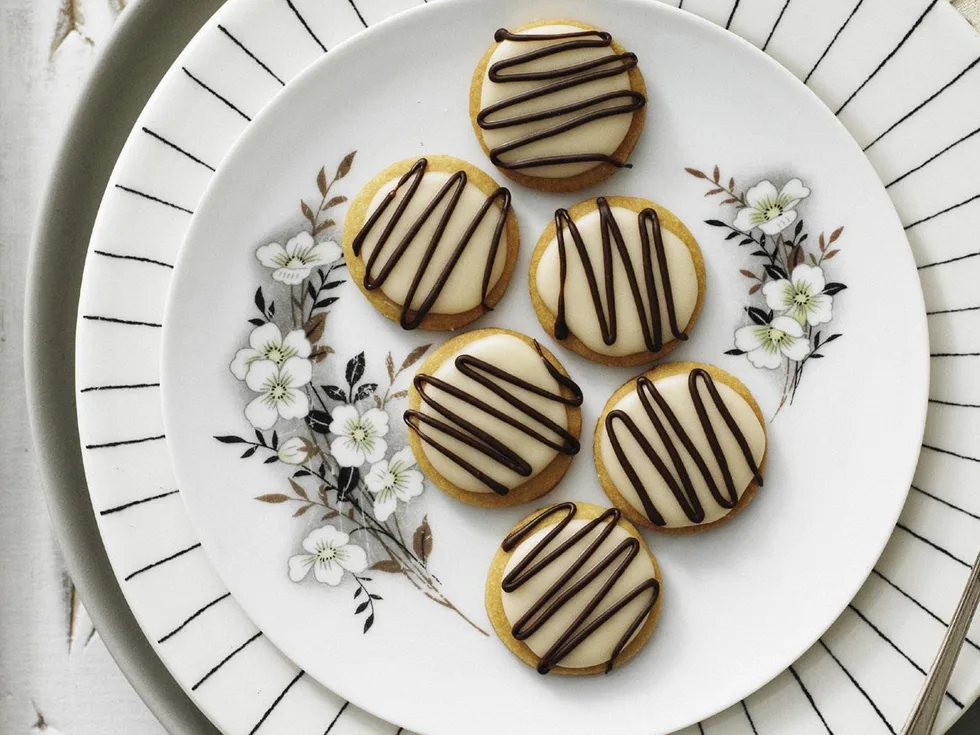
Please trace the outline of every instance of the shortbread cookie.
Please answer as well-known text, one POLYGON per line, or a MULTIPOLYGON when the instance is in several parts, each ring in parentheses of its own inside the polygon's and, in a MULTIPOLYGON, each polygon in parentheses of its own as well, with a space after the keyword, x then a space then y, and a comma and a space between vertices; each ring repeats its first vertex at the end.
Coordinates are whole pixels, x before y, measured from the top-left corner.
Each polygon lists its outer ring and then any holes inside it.
POLYGON ((714 366, 688 362, 666 363, 628 382, 612 395, 599 419, 595 433, 594 456, 601 485, 611 500, 634 523, 667 532, 688 533, 710 529, 725 523, 744 508, 762 485, 768 447, 764 416, 750 392, 737 378, 714 366))
POLYGON ((411 447, 420 467, 438 487, 458 499, 476 506, 497 507, 516 505, 539 497, 553 488, 567 470, 580 445, 582 392, 553 355, 530 337, 503 329, 485 329, 466 333, 444 343, 422 364, 409 391, 409 408, 404 415, 411 447))
POLYGON ((467 325, 493 307, 502 298, 516 263, 519 244, 518 224, 511 207, 511 193, 473 165, 453 157, 437 155, 419 159, 407 159, 388 167, 367 184, 352 202, 344 226, 344 255, 353 279, 377 310, 406 329, 451 330, 467 325))
POLYGON ((544 329, 564 346, 591 360, 608 365, 632 366, 651 362, 671 352, 689 335, 701 311, 705 292, 705 267, 698 244, 688 229, 669 211, 645 199, 616 196, 586 200, 567 210, 560 208, 536 244, 530 267, 529 287, 536 314, 544 329))
POLYGON ((517 525, 504 540, 492 562, 486 586, 486 607, 495 631, 509 649, 538 672, 577 675, 606 673, 633 657, 648 640, 654 629, 661 609, 662 585, 658 564, 637 530, 615 508, 605 509, 586 503, 565 502, 537 512, 517 525))
POLYGON ((532 23, 513 31, 498 29, 494 36, 495 42, 485 54, 474 72, 470 92, 470 113, 475 133, 492 163, 508 177, 524 185, 544 191, 567 192, 583 189, 607 178, 626 164, 645 122, 646 88, 634 54, 625 51, 609 34, 577 21, 557 20, 532 23))

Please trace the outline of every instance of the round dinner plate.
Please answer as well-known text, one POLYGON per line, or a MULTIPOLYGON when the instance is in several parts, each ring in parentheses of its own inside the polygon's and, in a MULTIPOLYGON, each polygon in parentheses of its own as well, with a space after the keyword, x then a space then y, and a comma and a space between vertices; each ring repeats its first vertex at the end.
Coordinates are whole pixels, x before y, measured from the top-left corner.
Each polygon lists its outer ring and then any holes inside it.
MULTIPOLYGON (((367 551, 370 568, 332 585, 289 575, 287 562, 304 554, 304 539, 326 527, 353 535, 373 517, 365 461, 357 474, 339 472, 332 457, 291 459, 280 447, 330 441, 329 416, 343 405, 387 413, 387 462, 407 443, 401 415, 417 358, 447 335, 403 330, 377 313, 348 280, 338 248, 346 201, 391 161, 431 154, 450 154, 489 168, 472 133, 467 104, 471 72, 496 28, 548 17, 548 3, 459 0, 404 13, 337 47, 294 82, 256 119, 229 154, 198 207, 177 263, 164 330, 162 381, 165 425, 178 482, 206 551, 233 595, 266 636, 309 675, 364 709, 428 735, 632 731, 661 735, 698 722, 742 699, 784 670, 834 622, 871 572, 901 511, 921 444, 928 385, 928 344, 920 285, 902 227, 876 174, 844 127, 807 87, 754 47, 687 13, 637 0, 564 3, 565 12, 602 28, 639 56, 650 98, 648 122, 628 169, 581 195, 552 196, 509 185, 525 242, 506 298, 477 324, 527 332, 556 352, 585 392, 583 447, 592 447, 592 428, 608 396, 637 371, 599 366, 577 357, 543 335, 525 288, 531 245, 559 208, 598 194, 644 197, 666 206, 690 226, 706 258, 708 293, 698 327, 672 358, 718 364, 741 378, 756 395, 769 421, 769 460, 764 488, 748 511, 722 530, 688 537, 646 536, 664 571, 663 615, 650 645, 630 665, 605 677, 542 677, 513 657, 489 631, 483 600, 487 565, 508 529, 535 506, 498 511, 464 506, 430 486, 386 522, 405 549, 398 562, 423 567, 421 589, 398 573, 384 549, 365 532, 350 538, 367 551), (799 247, 805 262, 795 267, 832 299, 831 317, 806 329, 810 358, 757 369, 758 355, 733 353, 735 330, 774 318, 759 283, 789 277, 768 255, 778 237, 787 252, 799 247), (280 334, 304 328, 312 347, 308 414, 251 426, 243 409, 256 396, 241 381, 233 360, 272 323, 280 334), (782 230, 735 229, 737 212, 766 187, 791 191, 796 203, 782 230), (264 251, 297 238, 320 241, 327 263, 303 271, 301 283, 282 284, 264 251), (431 707, 431 696, 446 698, 452 706, 431 707)), ((547 501, 578 500, 607 505, 587 450, 547 501)))
MULTIPOLYGON (((413 4, 412 0, 231 0, 203 29, 174 64, 142 113, 112 174, 92 234, 79 303, 76 354, 76 407, 88 488, 110 562, 139 624, 175 678, 223 732, 238 734, 389 735, 402 730, 344 702, 287 659, 250 621, 210 564, 181 501, 163 429, 158 355, 172 267, 197 204, 230 147, 283 85, 343 39, 413 4)), ((923 285, 931 342, 930 407, 923 447, 908 503, 870 578, 830 630, 772 683, 684 734, 897 732, 942 637, 978 546, 980 457, 976 428, 980 395, 973 368, 980 345, 980 319, 975 290, 980 264, 973 234, 980 228, 980 198, 970 162, 980 160, 980 38, 950 6, 936 0, 681 0, 682 7, 748 40, 805 82, 838 117, 871 160, 902 220, 923 285)), ((29 352, 34 395, 45 395, 67 339, 58 331, 60 309, 48 303, 65 300, 64 238, 48 227, 39 234, 29 352)), ((944 701, 940 727, 946 728, 980 692, 980 628, 974 627, 944 701)), ((63 196, 49 204, 50 213, 64 210, 63 196)), ((42 440, 53 463, 61 450, 42 440)), ((68 507, 74 495, 67 491, 54 499, 68 507)), ((129 666, 126 673, 140 684, 140 667, 129 666)), ((430 696, 431 707, 449 706, 443 699, 430 696)), ((564 5, 556 2, 551 17, 563 15, 564 5)), ((713 204, 704 217, 722 214, 713 204)))

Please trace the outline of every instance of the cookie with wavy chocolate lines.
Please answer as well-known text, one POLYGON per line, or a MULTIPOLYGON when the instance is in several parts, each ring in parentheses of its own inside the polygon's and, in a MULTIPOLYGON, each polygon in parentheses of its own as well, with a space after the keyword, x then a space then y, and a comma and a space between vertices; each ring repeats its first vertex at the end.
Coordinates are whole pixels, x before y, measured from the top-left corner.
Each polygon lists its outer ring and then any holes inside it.
POLYGON ((615 508, 606 509, 586 503, 565 502, 537 511, 516 526, 502 542, 491 564, 485 591, 486 608, 496 633, 509 650, 541 674, 585 675, 607 673, 622 665, 638 653, 655 630, 662 603, 662 580, 657 561, 633 525, 615 508))
POLYGON ((516 264, 519 247, 519 230, 509 191, 472 164, 450 156, 434 155, 416 159, 407 159, 391 165, 371 180, 352 201, 344 226, 344 256, 354 282, 381 314, 398 323, 403 329, 454 330, 469 324, 487 312, 502 298, 516 264))
POLYGON ((420 467, 439 488, 463 502, 484 507, 507 507, 530 501, 550 491, 563 477, 580 448, 582 392, 555 357, 534 339, 502 328, 470 331, 443 343, 421 366, 409 391, 409 408, 404 414, 412 450, 420 467))
POLYGON ((765 418, 750 391, 734 376, 714 366, 689 362, 676 362, 662 364, 625 384, 610 397, 597 423, 594 439, 594 458, 601 485, 614 505, 634 523, 668 533, 682 534, 708 530, 724 524, 743 511, 762 486, 768 451, 768 443, 765 418))
POLYGON ((492 46, 486 51, 473 73, 469 102, 472 125, 484 152, 503 174, 525 186, 547 192, 573 192, 601 182, 626 165, 643 128, 646 115, 646 90, 636 55, 625 50, 606 32, 575 20, 538 21, 515 29, 497 29, 492 46))

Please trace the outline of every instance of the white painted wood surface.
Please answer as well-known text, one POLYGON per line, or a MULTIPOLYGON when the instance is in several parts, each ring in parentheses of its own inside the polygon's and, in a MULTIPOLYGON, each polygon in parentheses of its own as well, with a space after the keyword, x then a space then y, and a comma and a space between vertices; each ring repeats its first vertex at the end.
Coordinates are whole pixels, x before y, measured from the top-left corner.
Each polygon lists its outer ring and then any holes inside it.
MULTIPOLYGON (((166 732, 140 701, 110 657, 72 593, 44 507, 27 426, 22 359, 24 278, 33 218, 58 139, 78 91, 124 0, 0 0, 0 734, 15 735, 44 732, 50 735, 155 735, 166 732)), ((954 4, 980 27, 980 0, 954 0, 954 4)), ((974 712, 953 731, 958 735, 980 734, 980 714, 974 712)))

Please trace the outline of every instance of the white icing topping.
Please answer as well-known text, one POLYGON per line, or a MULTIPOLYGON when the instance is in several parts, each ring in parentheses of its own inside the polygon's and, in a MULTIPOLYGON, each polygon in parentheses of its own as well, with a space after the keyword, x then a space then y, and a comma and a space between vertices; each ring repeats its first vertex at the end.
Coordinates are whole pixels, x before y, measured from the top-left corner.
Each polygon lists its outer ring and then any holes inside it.
MULTIPOLYGON (((500 216, 500 208, 494 205, 482 220, 453 270, 451 275, 429 313, 458 314, 477 307, 481 302, 483 278, 494 235, 500 216)), ((410 306, 416 310, 429 294, 470 224, 488 198, 488 194, 471 182, 467 182, 410 306)), ((404 304, 419 266, 451 198, 450 191, 426 220, 381 288, 384 294, 397 304, 404 304)), ((412 200, 394 228, 371 272, 376 277, 413 224, 436 197, 452 174, 446 172, 427 170, 412 200)), ((366 264, 376 247, 382 233, 409 189, 411 181, 407 181, 396 195, 394 200, 365 237, 359 258, 366 264)), ((507 260, 507 228, 502 233, 491 276, 488 293, 500 278, 507 260)), ((366 222, 401 178, 395 177, 380 188, 368 207, 366 222)))
MULTIPOLYGON (((607 663, 612 656, 616 645, 629 627, 650 601, 652 593, 646 592, 639 595, 556 664, 571 668, 584 668, 607 663)), ((593 531, 513 592, 500 592, 505 615, 512 627, 531 608, 582 553, 600 534, 607 524, 599 524, 593 531)), ((566 630, 574 624, 574 620, 607 580, 612 576, 621 558, 611 565, 565 604, 537 631, 523 642, 538 656, 542 657, 566 630)), ((641 549, 625 571, 586 622, 593 620, 639 585, 656 576, 650 555, 641 549)), ((618 523, 615 528, 572 579, 577 580, 584 576, 621 543, 632 536, 618 523)), ((505 568, 504 578, 554 527, 545 526, 521 542, 513 552, 505 568)), ((574 518, 537 558, 541 558, 590 522, 583 518, 574 518)))
MULTIPOLYGON (((725 495, 725 486, 720 467, 711 449, 692 401, 688 386, 688 372, 656 380, 654 384, 705 461, 716 484, 725 495)), ((662 476, 621 422, 615 422, 615 430, 626 456, 637 472, 656 509, 663 517, 668 527, 686 527, 695 525, 684 513, 662 476)), ((734 485, 739 498, 753 479, 753 473, 735 439, 703 385, 698 385, 712 426, 730 468, 734 485)), ((716 380, 715 385, 725 405, 745 437, 757 466, 761 461, 766 449, 765 431, 758 417, 745 399, 728 385, 716 380)), ((666 428, 674 446, 678 451, 705 512, 704 524, 717 521, 731 511, 719 505, 712 496, 700 471, 665 419, 662 409, 652 402, 658 416, 666 428)), ((617 490, 641 515, 646 515, 640 498, 614 452, 604 420, 601 427, 600 446, 601 458, 609 477, 617 490)), ((665 446, 634 389, 616 403, 610 410, 622 410, 634 420, 641 432, 677 479, 665 446)))
MULTIPOLYGON (((624 113, 599 119, 552 137, 538 141, 503 154, 501 160, 511 162, 531 158, 582 153, 613 154, 627 135, 634 113, 624 113)), ((553 93, 506 108, 490 119, 499 120, 558 107, 610 92, 630 90, 629 74, 623 73, 553 93)), ((499 43, 488 62, 482 86, 481 109, 524 93, 550 84, 553 80, 516 81, 503 83, 493 82, 489 79, 489 69, 493 64, 561 41, 505 41, 499 43)), ((617 53, 609 47, 575 49, 546 57, 509 69, 505 73, 550 70, 608 56, 617 53)), ((555 117, 516 126, 482 130, 487 147, 492 149, 581 115, 582 110, 555 117)), ((595 161, 519 169, 525 175, 547 178, 568 178, 598 166, 595 161)), ((579 27, 556 25, 530 29, 524 34, 557 34, 583 31, 579 27)), ((618 99, 596 105, 589 110, 598 110, 623 104, 623 99, 618 99)))
MULTIPOLYGON (((445 359, 433 375, 483 401, 524 425, 559 443, 562 438, 524 414, 487 388, 461 372, 455 365, 456 356, 466 354, 500 367, 510 373, 553 394, 560 394, 560 386, 548 371, 541 357, 532 346, 512 335, 498 333, 470 342, 445 359)), ((425 434, 497 481, 510 488, 517 487, 537 475, 554 460, 558 452, 497 418, 450 395, 430 384, 425 387, 426 394, 465 420, 474 423, 523 457, 531 467, 531 477, 523 477, 475 449, 428 424, 423 425, 425 434)), ((461 489, 476 493, 488 493, 492 490, 449 457, 426 441, 421 441, 423 450, 431 464, 442 476, 461 489)), ((494 378, 496 384, 505 387, 508 393, 529 405, 564 429, 568 427, 566 406, 494 378)), ((423 400, 419 411, 424 415, 453 423, 423 400)))
MULTIPOLYGON (((585 268, 567 227, 564 235, 567 266, 565 316, 569 331, 594 352, 612 356, 624 356, 647 351, 641 327, 641 319, 628 283, 626 266, 612 240, 612 268, 618 329, 616 342, 607 346, 603 340, 599 319, 591 299, 585 268)), ((662 232, 666 258, 679 331, 685 330, 697 305, 699 286, 693 257, 687 245, 664 226, 662 232)), ((612 206, 611 210, 624 239, 640 289, 645 311, 649 314, 649 299, 644 283, 642 246, 638 213, 624 207, 612 206)), ((535 275, 537 288, 543 302, 553 314, 557 314, 560 289, 560 263, 557 233, 542 253, 535 275)), ((594 270, 604 311, 608 314, 605 290, 607 278, 603 263, 600 212, 596 209, 575 220, 594 270)), ((657 289, 664 344, 673 340, 660 270, 651 237, 650 244, 655 284, 657 289)))

